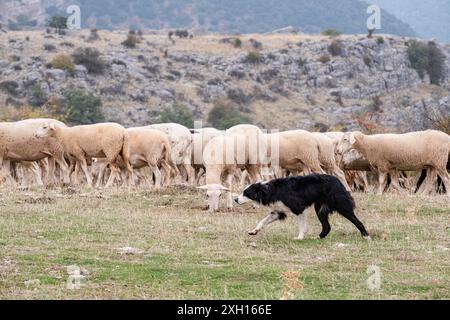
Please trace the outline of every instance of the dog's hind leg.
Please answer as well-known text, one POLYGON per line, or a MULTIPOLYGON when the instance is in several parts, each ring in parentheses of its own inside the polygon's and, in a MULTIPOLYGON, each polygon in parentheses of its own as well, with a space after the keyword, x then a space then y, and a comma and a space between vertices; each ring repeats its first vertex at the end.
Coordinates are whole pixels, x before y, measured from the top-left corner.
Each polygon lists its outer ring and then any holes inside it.
POLYGON ((354 213, 353 208, 350 207, 350 205, 342 205, 335 211, 337 211, 346 218, 350 221, 357 227, 364 239, 370 240, 370 236, 365 227, 359 219, 358 219, 354 213))
POLYGON ((294 240, 303 240, 307 231, 308 228, 307 223, 307 211, 304 211, 304 212, 298 215, 297 217, 299 225, 299 234, 297 238, 294 238, 294 240))
POLYGON ((331 227, 328 220, 328 217, 331 212, 331 211, 326 205, 319 203, 315 203, 314 205, 315 211, 320 222, 322 226, 322 230, 319 236, 322 239, 326 237, 329 233, 331 231, 331 227))
POLYGON ((248 231, 249 235, 256 235, 264 228, 268 225, 278 220, 284 220, 286 217, 286 213, 279 211, 274 211, 276 212, 272 212, 267 216, 259 222, 255 229, 249 232, 248 231))

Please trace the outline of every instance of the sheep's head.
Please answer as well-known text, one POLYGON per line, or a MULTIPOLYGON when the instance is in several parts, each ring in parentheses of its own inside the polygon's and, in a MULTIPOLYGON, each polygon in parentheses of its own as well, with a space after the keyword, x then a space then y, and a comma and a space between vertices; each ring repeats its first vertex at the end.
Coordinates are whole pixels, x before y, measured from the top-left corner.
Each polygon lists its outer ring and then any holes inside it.
POLYGON ((35 133, 35 137, 40 138, 50 137, 54 135, 55 131, 55 124, 53 123, 45 123, 40 127, 39 127, 35 133))
POLYGON ((206 190, 206 194, 208 199, 208 203, 209 211, 211 212, 218 211, 219 209, 219 204, 220 196, 223 191, 229 192, 231 191, 227 188, 219 184, 210 184, 199 187, 197 188, 201 190, 206 190))
POLYGON ((336 149, 338 155, 342 156, 343 155, 350 150, 353 149, 356 142, 358 138, 361 133, 359 132, 347 132, 342 138, 339 142, 336 149))

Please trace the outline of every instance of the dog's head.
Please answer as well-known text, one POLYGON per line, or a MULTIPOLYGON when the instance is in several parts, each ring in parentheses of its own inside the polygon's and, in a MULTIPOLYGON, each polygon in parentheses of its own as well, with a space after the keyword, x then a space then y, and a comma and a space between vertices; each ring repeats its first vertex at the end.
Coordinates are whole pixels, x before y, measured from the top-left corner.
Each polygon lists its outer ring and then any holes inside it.
POLYGON ((268 198, 270 193, 270 187, 268 184, 264 183, 257 183, 249 186, 235 199, 235 203, 242 204, 250 202, 255 202, 259 204, 265 204, 268 202, 268 198))

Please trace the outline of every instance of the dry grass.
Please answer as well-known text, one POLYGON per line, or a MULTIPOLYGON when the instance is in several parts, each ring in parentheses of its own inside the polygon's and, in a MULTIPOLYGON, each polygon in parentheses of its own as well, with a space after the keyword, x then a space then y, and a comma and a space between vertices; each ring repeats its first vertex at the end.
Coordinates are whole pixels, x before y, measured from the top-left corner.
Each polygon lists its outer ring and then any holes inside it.
POLYGON ((240 207, 231 212, 211 214, 201 210, 206 200, 194 189, 179 187, 156 192, 114 189, 106 191, 78 190, 36 190, 26 191, 2 190, 0 220, 0 299, 78 299, 82 298, 97 299, 127 298, 164 299, 168 298, 205 299, 359 299, 450 299, 450 230, 448 226, 450 207, 447 197, 379 196, 356 194, 360 217, 372 233, 373 242, 363 241, 353 226, 338 215, 332 217, 332 232, 326 240, 315 239, 321 229, 317 219, 311 214, 309 238, 301 242, 293 240, 297 229, 295 220, 291 218, 284 223, 275 224, 254 239, 246 234, 264 214, 263 210, 240 207), (69 265, 78 265, 87 280, 78 291, 66 289, 69 265), (380 290, 372 291, 367 288, 367 267, 376 264, 382 272, 380 290), (123 247, 131 247, 139 250, 127 254, 122 251, 123 247))

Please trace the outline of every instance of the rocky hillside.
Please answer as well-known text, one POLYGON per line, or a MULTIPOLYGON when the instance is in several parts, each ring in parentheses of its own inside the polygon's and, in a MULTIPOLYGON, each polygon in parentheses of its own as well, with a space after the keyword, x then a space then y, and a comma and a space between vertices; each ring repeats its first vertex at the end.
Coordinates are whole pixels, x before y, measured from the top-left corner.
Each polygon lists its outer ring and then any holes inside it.
MULTIPOLYGON (((334 28, 348 34, 366 32, 366 10, 369 4, 359 0, 326 0, 167 0, 74 0, 2 0, 0 4, 0 12, 4 13, 0 20, 5 24, 21 20, 16 26, 22 24, 26 26, 32 24, 32 20, 37 20, 39 26, 43 26, 44 14, 48 17, 55 15, 66 15, 66 9, 69 5, 76 4, 80 6, 82 15, 82 27, 87 28, 115 29, 119 28, 126 29, 148 28, 153 29, 176 28, 188 28, 196 32, 249 33, 262 33, 289 26, 297 28, 304 32, 317 33, 329 28, 334 28), (30 22, 24 21, 26 17, 30 22)), ((383 11, 383 32, 405 36, 411 36, 415 33, 409 26, 386 11, 383 11)))
POLYGON ((401 131, 424 127, 423 114, 432 110, 450 110, 450 84, 449 80, 450 50, 448 46, 437 46, 446 56, 445 78, 440 86, 430 85, 427 74, 422 80, 411 66, 407 53, 409 39, 385 35, 379 38, 369 39, 363 36, 342 36, 338 38, 300 35, 248 35, 238 38, 222 35, 208 35, 182 39, 173 36, 173 42, 165 34, 144 34, 136 48, 131 49, 121 45, 128 33, 99 31, 96 39, 87 31, 69 33, 63 36, 37 31, 0 33, 0 115, 3 121, 32 115, 39 116, 56 114, 59 101, 67 88, 80 88, 101 98, 106 120, 119 122, 130 127, 158 121, 160 110, 175 104, 187 105, 197 119, 207 119, 208 112, 220 100, 235 106, 254 123, 267 128, 303 128, 313 130, 371 127, 401 131), (86 66, 79 64, 68 70, 62 70, 49 63, 62 52, 69 56, 78 48, 93 47, 99 50, 106 67, 103 73, 89 73, 86 66), (43 106, 25 107, 35 100, 37 92, 43 106))

